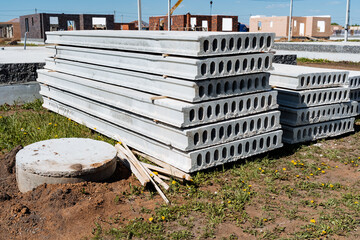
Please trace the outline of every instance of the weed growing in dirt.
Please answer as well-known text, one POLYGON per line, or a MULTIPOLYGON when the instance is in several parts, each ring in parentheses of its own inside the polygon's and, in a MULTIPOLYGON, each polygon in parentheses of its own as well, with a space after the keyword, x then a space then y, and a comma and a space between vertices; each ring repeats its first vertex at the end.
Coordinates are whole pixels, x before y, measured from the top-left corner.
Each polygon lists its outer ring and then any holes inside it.
MULTIPOLYGON (((359 141, 360 131, 346 136, 304 144, 293 145, 256 157, 193 174, 193 181, 183 182, 173 179, 167 182, 171 187, 166 193, 172 204, 163 206, 161 199, 154 191, 130 184, 128 190, 116 193, 110 200, 115 209, 124 203, 136 215, 129 219, 121 216, 121 212, 105 221, 95 223, 91 238, 96 239, 203 239, 216 237, 220 239, 246 239, 251 237, 267 239, 303 239, 351 237, 355 239, 360 238, 358 231, 360 224, 360 181, 358 180, 360 155, 359 141), (158 204, 152 208, 139 207, 139 203, 151 200, 158 204)), ((50 138, 71 137, 86 137, 102 140, 115 145, 115 142, 71 120, 43 109, 40 101, 19 107, 0 106, 0 149, 5 152, 20 144, 25 145, 50 138)), ((80 192, 86 196, 88 192, 84 190, 80 192)))

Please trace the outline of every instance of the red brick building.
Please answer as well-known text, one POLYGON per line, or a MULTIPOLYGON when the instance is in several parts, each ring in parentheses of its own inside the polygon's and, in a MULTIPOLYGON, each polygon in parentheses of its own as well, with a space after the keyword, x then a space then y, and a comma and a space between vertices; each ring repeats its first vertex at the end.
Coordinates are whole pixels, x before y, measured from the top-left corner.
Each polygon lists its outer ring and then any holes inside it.
MULTIPOLYGON (((171 18, 172 21, 171 26, 171 30, 178 31, 238 31, 238 16, 213 15, 192 15, 189 13, 185 15, 172 15, 171 18)), ((168 30, 168 16, 158 16, 156 17, 149 17, 149 30, 168 30)))
POLYGON ((21 36, 21 32, 20 27, 19 18, 15 18, 7 22, 0 22, 0 39, 7 39, 16 40, 20 40, 21 36))
POLYGON ((114 23, 114 30, 136 30, 137 28, 135 27, 135 23, 114 23))
POLYGON ((45 32, 50 31, 59 31, 82 30, 101 30, 99 29, 108 30, 114 30, 114 15, 86 14, 63 14, 41 13, 35 14, 20 16, 21 40, 24 41, 25 33, 27 31, 27 41, 30 43, 43 43, 46 39, 45 32))

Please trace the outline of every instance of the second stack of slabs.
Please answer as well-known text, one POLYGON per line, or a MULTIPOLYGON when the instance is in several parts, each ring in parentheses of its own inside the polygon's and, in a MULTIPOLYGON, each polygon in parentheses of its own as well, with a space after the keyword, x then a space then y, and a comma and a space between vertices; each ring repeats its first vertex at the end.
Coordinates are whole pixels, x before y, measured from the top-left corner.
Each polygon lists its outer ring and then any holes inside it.
POLYGON ((280 112, 276 102, 277 92, 270 89, 268 70, 272 68, 272 55, 269 51, 273 44, 274 34, 254 34, 195 32, 176 32, 98 31, 48 32, 47 43, 54 43, 54 56, 46 60, 45 69, 38 72, 45 107, 86 125, 112 138, 119 137, 130 146, 138 150, 172 165, 186 172, 192 172, 266 152, 281 147, 280 112))
POLYGON ((275 70, 271 73, 270 84, 278 90, 278 102, 280 106, 281 114, 281 123, 284 131, 283 142, 291 144, 303 142, 340 135, 354 130, 354 117, 357 113, 358 103, 355 101, 350 101, 350 92, 348 78, 349 72, 309 67, 274 64, 275 70))
POLYGON ((355 101, 359 102, 358 103, 357 115, 359 116, 360 114, 360 72, 358 71, 350 71, 349 76, 349 80, 350 96, 350 100, 355 101))

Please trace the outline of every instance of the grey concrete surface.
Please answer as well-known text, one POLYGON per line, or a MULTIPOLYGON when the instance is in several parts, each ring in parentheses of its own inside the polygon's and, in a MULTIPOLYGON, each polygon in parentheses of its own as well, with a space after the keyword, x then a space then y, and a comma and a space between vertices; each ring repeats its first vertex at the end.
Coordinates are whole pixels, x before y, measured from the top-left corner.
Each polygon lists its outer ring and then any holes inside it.
POLYGON ((271 89, 269 82, 270 73, 260 73, 207 80, 199 81, 189 81, 172 77, 167 77, 151 74, 113 68, 90 64, 57 59, 47 58, 45 68, 51 71, 54 70, 63 73, 75 75, 83 78, 87 78, 105 83, 112 84, 154 94, 156 94, 190 102, 196 102, 227 97, 232 97, 252 93, 266 91, 271 89))
POLYGON ((40 88, 39 83, 35 82, 29 82, 31 83, 12 84, 8 84, 0 85, 0 105, 7 104, 11 105, 16 104, 21 104, 25 103, 32 102, 37 99, 41 99, 42 98, 40 94, 39 93, 40 88))
POLYGON ((274 43, 274 50, 296 51, 316 52, 337 53, 338 53, 360 54, 360 42, 278 42, 274 43))
POLYGON ((152 54, 133 52, 115 51, 91 48, 85 48, 65 46, 53 46, 53 57, 75 61, 84 62, 98 65, 143 72, 192 80, 201 80, 224 77, 268 71, 272 69, 272 65, 273 53, 259 53, 201 58, 193 58, 174 56, 164 56, 152 54))
POLYGON ((4 50, 0 50, 0 64, 3 63, 41 63, 45 62, 45 58, 49 57, 51 55, 52 51, 48 49, 43 46, 39 47, 27 47, 27 51, 26 49, 25 51, 23 47, 4 47, 4 50))
POLYGON ((284 133, 283 138, 284 143, 294 144, 303 142, 312 141, 319 139, 337 136, 350 132, 354 131, 354 124, 355 118, 347 118, 343 119, 314 124, 306 125, 308 126, 294 127, 290 127, 286 125, 283 125, 283 129, 284 133))
POLYGON ((203 125, 202 126, 183 129, 172 127, 142 116, 134 115, 117 108, 98 103, 82 97, 46 86, 41 86, 41 95, 88 113, 127 129, 131 130, 148 137, 159 141, 166 145, 168 145, 183 151, 190 151, 249 137, 260 134, 280 129, 280 111, 267 112, 240 118, 203 125))
POLYGON ((356 88, 358 89, 351 89, 350 94, 350 99, 356 101, 360 101, 360 88, 356 88))
POLYGON ((299 126, 317 123, 322 122, 335 120, 348 117, 353 117, 358 115, 358 101, 352 101, 345 103, 339 103, 321 106, 315 107, 296 109, 280 106, 281 114, 281 123, 290 126, 299 126))
POLYGON ((352 88, 360 88, 360 71, 348 71, 350 72, 349 75, 349 87, 352 88))
POLYGON ((275 88, 278 92, 278 102, 280 105, 295 108, 301 108, 317 106, 346 102, 350 102, 350 89, 346 87, 339 87, 337 88, 326 88, 320 89, 304 90, 298 91, 285 89, 275 88))
POLYGON ((274 69, 271 73, 270 81, 270 85, 281 88, 286 88, 296 90, 301 90, 321 88, 332 87, 344 86, 348 86, 349 83, 348 78, 349 72, 350 71, 319 68, 310 67, 302 66, 298 66, 279 64, 273 64, 274 69))
POLYGON ((287 50, 276 50, 276 54, 281 55, 287 55, 296 54, 298 59, 299 58, 320 59, 324 59, 332 61, 345 61, 356 62, 360 62, 360 54, 354 53, 349 53, 343 54, 345 53, 321 52, 313 52, 305 51, 291 50, 293 51, 287 50))
POLYGON ((227 33, 223 32, 211 32, 161 31, 110 31, 67 31, 47 32, 47 43, 51 43, 63 45, 78 46, 94 48, 103 48, 142 52, 147 52, 159 54, 166 54, 197 57, 255 52, 265 52, 270 50, 273 45, 275 33, 249 33, 231 32, 227 33))
POLYGON ((137 114, 178 127, 186 127, 193 126, 230 119, 271 110, 278 108, 276 101, 277 91, 269 91, 253 94, 202 102, 193 104, 169 98, 163 98, 156 95, 121 87, 81 78, 56 72, 49 72, 45 70, 40 70, 38 81, 44 84, 85 97, 137 114))
POLYGON ((58 102, 45 98, 43 106, 55 112, 70 118, 90 128, 96 128, 97 131, 111 138, 118 136, 131 147, 138 149, 147 154, 163 161, 179 169, 189 173, 220 165, 249 157, 258 154, 266 152, 282 147, 282 131, 280 130, 248 138, 193 151, 187 152, 182 152, 153 140, 149 138, 123 128, 107 121, 105 121, 69 106, 64 105, 58 102))
POLYGON ((114 173, 116 166, 116 149, 111 145, 102 141, 96 141, 91 139, 73 138, 65 138, 61 139, 52 139, 39 142, 29 145, 17 153, 16 158, 16 178, 20 192, 27 192, 40 185, 45 183, 49 184, 58 183, 71 183, 85 181, 100 181, 109 177, 114 173))

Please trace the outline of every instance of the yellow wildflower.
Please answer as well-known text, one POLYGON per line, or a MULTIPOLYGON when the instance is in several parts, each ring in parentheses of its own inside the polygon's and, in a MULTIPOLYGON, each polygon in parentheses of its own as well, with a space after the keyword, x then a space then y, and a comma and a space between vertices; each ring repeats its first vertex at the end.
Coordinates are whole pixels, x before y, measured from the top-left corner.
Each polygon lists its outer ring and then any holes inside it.
POLYGON ((322 234, 326 234, 326 230, 325 232, 323 229, 322 234))
POLYGON ((48 125, 52 125, 51 121, 48 125))
POLYGON ((229 200, 228 203, 229 204, 232 202, 229 200))
POLYGON ((161 219, 164 220, 165 220, 165 216, 162 216, 161 219))
POLYGON ((40 130, 40 127, 36 128, 39 130, 40 130))
POLYGON ((319 172, 321 169, 322 168, 318 168, 319 172))
POLYGON ((122 144, 122 142, 120 141, 118 141, 117 144, 122 144))
POLYGON ((323 170, 320 172, 325 173, 325 171, 323 170))
POLYGON ((251 186, 253 185, 248 185, 249 188, 253 187, 251 186))
POLYGON ((243 189, 244 192, 248 191, 246 190, 248 189, 243 189))
POLYGON ((0 116, 0 119, 4 117, 0 116))
POLYGON ((148 219, 150 223, 151 222, 153 221, 153 217, 151 217, 148 219))
POLYGON ((299 175, 296 175, 297 178, 299 178, 299 175))
POLYGON ((173 179, 172 184, 175 185, 176 183, 175 179, 174 181, 173 179))
POLYGON ((269 220, 265 218, 264 217, 263 221, 266 222, 269 220))
POLYGON ((331 184, 329 185, 331 189, 332 188, 335 186, 331 184))
POLYGON ((314 203, 314 201, 312 200, 309 202, 314 203))
POLYGON ((264 170, 262 170, 262 173, 264 173, 264 170))
POLYGON ((356 201, 353 203, 358 204, 358 202, 356 201))
POLYGON ((154 175, 158 175, 158 172, 153 172, 154 175))
POLYGON ((316 220, 315 219, 311 219, 310 222, 312 223, 316 223, 316 220))
POLYGON ((54 126, 57 126, 57 124, 54 124, 54 126))
POLYGON ((286 168, 281 169, 284 171, 286 171, 286 168))
POLYGON ((338 168, 338 166, 334 166, 337 168, 338 168))

